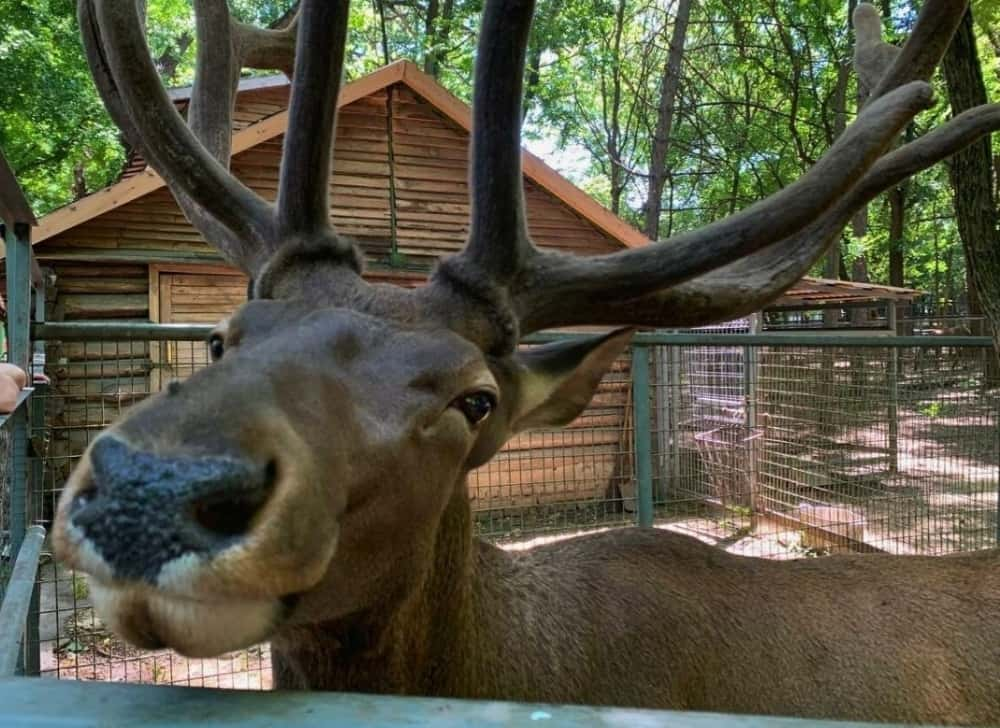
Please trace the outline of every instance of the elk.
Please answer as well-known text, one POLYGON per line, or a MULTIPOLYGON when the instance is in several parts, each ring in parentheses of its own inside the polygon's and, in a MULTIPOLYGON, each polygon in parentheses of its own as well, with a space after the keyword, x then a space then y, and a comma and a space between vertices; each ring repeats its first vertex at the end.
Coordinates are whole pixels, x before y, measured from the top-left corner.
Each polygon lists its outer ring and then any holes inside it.
POLYGON ((697 326, 755 311, 798 280, 838 235, 854 211, 881 191, 1000 126, 1000 109, 992 106, 969 111, 905 146, 888 151, 901 129, 932 101, 929 79, 967 3, 927 0, 911 38, 855 122, 800 180, 734 216, 646 248, 587 258, 539 251, 527 233, 520 163, 521 82, 533 0, 486 0, 475 67, 468 241, 460 253, 440 261, 427 286, 412 290, 364 282, 357 247, 330 227, 328 192, 335 110, 347 27, 348 0, 303 0, 297 21, 290 114, 276 203, 259 198, 227 172, 234 68, 288 57, 288 37, 263 37, 233 24, 221 0, 194 0, 200 42, 189 127, 173 109, 150 62, 134 0, 79 0, 79 14, 88 58, 103 99, 117 123, 167 182, 191 221, 226 259, 252 276, 252 298, 211 335, 212 365, 136 406, 93 441, 68 482, 52 529, 58 557, 91 575, 93 599, 104 620, 135 645, 207 657, 270 639, 276 687, 904 721, 984 723, 1000 721, 1000 554, 989 552, 945 558, 858 556, 781 563, 738 557, 662 529, 622 529, 509 553, 474 538, 465 478, 519 430, 568 423, 586 406, 605 369, 627 347, 633 326, 697 326), (546 328, 582 324, 627 327, 573 342, 518 349, 521 337, 546 328))

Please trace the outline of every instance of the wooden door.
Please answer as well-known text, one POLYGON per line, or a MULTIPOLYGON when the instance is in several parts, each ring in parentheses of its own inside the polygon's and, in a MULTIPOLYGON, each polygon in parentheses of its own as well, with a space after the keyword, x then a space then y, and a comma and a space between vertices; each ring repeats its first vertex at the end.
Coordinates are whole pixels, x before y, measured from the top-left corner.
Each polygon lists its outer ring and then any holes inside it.
MULTIPOLYGON (((158 291, 152 318, 163 323, 217 323, 230 314, 246 300, 247 280, 242 274, 223 272, 197 272, 197 269, 174 271, 159 269, 151 272, 152 290, 158 291)), ((155 346, 151 352, 154 373, 152 385, 155 390, 172 379, 184 379, 209 362, 207 343, 199 341, 174 341, 155 346)))

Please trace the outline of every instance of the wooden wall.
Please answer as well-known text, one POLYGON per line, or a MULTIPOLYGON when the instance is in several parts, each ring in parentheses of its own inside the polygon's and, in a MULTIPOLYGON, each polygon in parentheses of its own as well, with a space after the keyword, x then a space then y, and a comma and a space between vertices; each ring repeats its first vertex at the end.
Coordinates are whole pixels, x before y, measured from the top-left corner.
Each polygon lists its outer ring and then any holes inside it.
MULTIPOLYGON (((186 220, 166 189, 160 189, 36 245, 36 254, 55 275, 50 320, 150 320, 168 322, 216 322, 245 298, 244 278, 219 267, 218 258, 186 220), (202 260, 206 268, 191 267, 202 260)), ((602 498, 629 447, 625 433, 627 377, 610 377, 587 414, 564 431, 516 437, 492 463, 472 474, 469 484, 477 510, 602 498)), ((403 85, 391 88, 398 247, 409 267, 428 269, 437 257, 460 249, 468 230, 467 133, 403 85)), ((52 451, 60 465, 52 480, 60 483, 72 457, 123 408, 172 377, 184 377, 208 360, 200 344, 148 344, 140 342, 95 342, 49 346, 46 357, 55 395, 51 402, 53 430, 52 451)), ((381 91, 342 108, 338 118, 336 154, 331 182, 331 218, 340 231, 359 240, 375 278, 413 285, 423 274, 385 271, 390 251, 389 168, 387 117, 388 92, 381 91)), ((579 254, 608 253, 623 247, 538 185, 526 179, 528 219, 533 237, 541 247, 579 254)), ((268 199, 275 198, 282 141, 280 135, 234 157, 232 170, 245 183, 268 199)), ((243 126, 283 108, 288 89, 269 89, 241 95, 238 117, 243 126)), ((142 169, 142 159, 132 159, 126 175, 142 169)))

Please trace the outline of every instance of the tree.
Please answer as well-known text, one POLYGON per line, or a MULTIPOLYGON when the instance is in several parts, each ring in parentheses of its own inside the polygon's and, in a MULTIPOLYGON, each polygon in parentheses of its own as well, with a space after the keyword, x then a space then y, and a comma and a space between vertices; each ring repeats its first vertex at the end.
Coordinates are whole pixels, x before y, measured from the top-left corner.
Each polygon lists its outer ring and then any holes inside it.
MULTIPOLYGON (((990 322, 995 342, 1000 351, 1000 234, 993 175, 994 171, 991 139, 987 135, 953 157, 949 165, 958 227, 964 249, 971 285, 970 294, 976 293, 975 299, 990 322)), ((964 17, 944 58, 943 70, 953 114, 957 115, 967 110, 987 103, 988 99, 975 37, 972 14, 970 9, 964 17)))
POLYGON ((107 116, 90 80, 79 41, 74 2, 70 0, 0 0, 0 17, 4 18, 4 40, 0 45, 0 66, 3 70, 3 103, 0 107, 0 145, 37 212, 44 212, 69 200, 73 189, 93 189, 104 184, 121 166, 124 156, 118 132, 107 116))
POLYGON ((691 0, 678 0, 667 60, 662 76, 655 131, 653 137, 649 168, 648 191, 645 206, 645 220, 644 231, 648 238, 655 240, 659 238, 659 232, 663 190, 667 175, 667 151, 675 114, 675 103, 680 82, 682 61, 692 5, 691 0))

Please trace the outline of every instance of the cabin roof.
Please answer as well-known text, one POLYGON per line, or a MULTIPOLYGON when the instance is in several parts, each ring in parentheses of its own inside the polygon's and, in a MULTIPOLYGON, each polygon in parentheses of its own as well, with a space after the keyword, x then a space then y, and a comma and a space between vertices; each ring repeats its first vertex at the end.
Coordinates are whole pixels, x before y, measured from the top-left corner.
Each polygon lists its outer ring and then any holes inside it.
POLYGON ((767 309, 776 309, 794 307, 812 306, 816 308, 854 304, 874 303, 890 301, 909 302, 921 295, 921 291, 914 289, 888 286, 877 284, 818 278, 804 277, 767 309))
MULTIPOLYGON (((133 166, 118 182, 49 213, 41 219, 32 239, 36 244, 165 186, 160 176, 143 164, 138 169, 133 166)), ((410 61, 396 61, 346 85, 341 90, 337 107, 342 107, 395 84, 403 84, 432 105, 436 110, 468 132, 471 128, 471 111, 468 105, 453 95, 410 61)), ((608 210, 530 152, 522 149, 522 167, 525 175, 603 232, 626 247, 640 247, 650 242, 644 235, 608 210)), ((285 133, 288 122, 288 110, 284 109, 234 132, 232 146, 233 156, 285 133)), ((281 76, 246 79, 239 84, 243 91, 279 87, 279 77, 286 86, 288 81, 281 76)), ((176 102, 183 102, 189 89, 174 89, 172 96, 176 102)))

